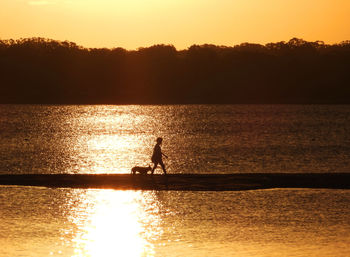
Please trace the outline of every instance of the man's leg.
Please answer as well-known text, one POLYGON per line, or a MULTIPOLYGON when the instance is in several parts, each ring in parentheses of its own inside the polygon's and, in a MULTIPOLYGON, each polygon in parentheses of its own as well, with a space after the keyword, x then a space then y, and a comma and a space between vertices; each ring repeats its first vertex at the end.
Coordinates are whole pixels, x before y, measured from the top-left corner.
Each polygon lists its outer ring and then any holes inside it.
POLYGON ((154 168, 153 166, 151 174, 155 173, 154 172, 154 171, 158 165, 158 162, 154 162, 154 168))
POLYGON ((164 174, 166 174, 166 169, 164 164, 163 161, 161 161, 159 162, 163 170, 164 174))

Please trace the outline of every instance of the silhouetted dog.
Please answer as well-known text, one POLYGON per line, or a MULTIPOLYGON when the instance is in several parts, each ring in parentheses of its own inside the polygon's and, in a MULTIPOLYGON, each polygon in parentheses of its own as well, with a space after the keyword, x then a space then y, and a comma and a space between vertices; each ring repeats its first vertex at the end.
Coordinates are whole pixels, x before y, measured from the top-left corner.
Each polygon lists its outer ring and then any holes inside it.
POLYGON ((143 175, 146 175, 148 171, 150 171, 153 169, 150 166, 146 167, 145 167, 136 166, 132 168, 131 171, 132 174, 136 174, 138 172, 143 175))

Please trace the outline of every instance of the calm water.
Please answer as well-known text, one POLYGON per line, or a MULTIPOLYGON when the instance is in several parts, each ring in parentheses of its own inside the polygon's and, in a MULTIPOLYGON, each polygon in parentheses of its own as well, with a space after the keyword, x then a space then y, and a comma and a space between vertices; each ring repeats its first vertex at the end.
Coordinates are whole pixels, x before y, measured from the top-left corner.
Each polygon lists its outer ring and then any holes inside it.
POLYGON ((163 151, 170 157, 166 162, 170 173, 224 173, 247 172, 350 172, 350 106, 253 105, 201 106, 60 106, 2 105, 0 109, 0 172, 13 173, 128 173, 134 165, 148 165, 156 137, 163 136, 163 151))
MULTIPOLYGON (((188 256, 246 256, 250 257, 279 256, 350 256, 350 190, 277 189, 234 192, 176 192, 99 190, 83 189, 55 189, 32 187, 0 186, 0 256, 188 256)), ((147 165, 157 136, 164 137, 163 150, 170 158, 165 161, 170 173, 225 173, 248 172, 350 172, 350 106, 248 105, 204 106, 62 106, 0 105, 0 173, 128 173, 133 165, 147 165)))
POLYGON ((0 187, 0 246, 0 256, 90 256, 94 257, 113 256, 210 256, 252 256, 256 257, 283 256, 350 256, 350 191, 342 190, 307 190, 297 189, 244 191, 240 192, 173 192, 61 189, 10 187, 0 187))

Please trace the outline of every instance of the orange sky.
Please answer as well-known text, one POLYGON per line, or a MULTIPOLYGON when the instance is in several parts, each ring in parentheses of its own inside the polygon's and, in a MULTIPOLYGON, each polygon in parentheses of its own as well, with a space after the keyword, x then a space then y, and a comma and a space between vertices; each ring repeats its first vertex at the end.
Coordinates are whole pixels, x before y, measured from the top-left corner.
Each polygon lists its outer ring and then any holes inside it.
POLYGON ((122 47, 130 49, 157 44, 173 44, 179 49, 184 49, 193 44, 199 44, 210 43, 220 45, 233 45, 245 42, 260 43, 264 44, 269 42, 286 41, 293 37, 298 37, 309 41, 322 40, 328 43, 335 43, 350 39, 350 0, 345 0, 0 0, 0 39, 28 37, 42 37, 75 42, 86 47, 122 47))

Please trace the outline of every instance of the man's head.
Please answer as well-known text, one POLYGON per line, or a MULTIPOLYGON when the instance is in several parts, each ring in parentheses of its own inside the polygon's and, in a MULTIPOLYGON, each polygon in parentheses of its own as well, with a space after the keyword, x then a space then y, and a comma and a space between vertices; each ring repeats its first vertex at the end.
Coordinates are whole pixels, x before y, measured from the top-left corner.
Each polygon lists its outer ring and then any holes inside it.
POLYGON ((161 137, 158 137, 156 140, 157 144, 161 144, 163 140, 161 137))

